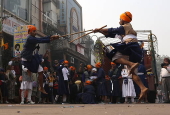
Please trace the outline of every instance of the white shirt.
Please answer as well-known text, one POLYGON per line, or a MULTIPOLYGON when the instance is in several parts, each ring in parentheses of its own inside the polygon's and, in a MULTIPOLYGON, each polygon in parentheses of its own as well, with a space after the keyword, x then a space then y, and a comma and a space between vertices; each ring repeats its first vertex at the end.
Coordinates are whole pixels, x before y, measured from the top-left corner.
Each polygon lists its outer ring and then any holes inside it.
POLYGON ((12 74, 13 72, 14 78, 16 77, 16 73, 15 70, 11 70, 12 74))
POLYGON ((27 72, 28 69, 24 67, 26 66, 22 65, 22 70, 25 72, 27 72))
POLYGON ((116 34, 115 37, 116 38, 118 38, 123 42, 128 39, 131 38, 137 39, 137 36, 136 36, 132 34, 125 35, 122 39, 122 36, 116 34))
POLYGON ((166 68, 161 68, 160 77, 160 82, 162 78, 163 77, 170 77, 170 73, 168 72, 166 68))
POLYGON ((64 79, 64 80, 68 80, 69 71, 68 70, 65 66, 62 70, 63 75, 64 79))
POLYGON ((9 61, 8 64, 8 65, 12 65, 13 61, 9 61))
POLYGON ((162 95, 162 91, 161 90, 157 90, 157 94, 160 95, 162 95))
POLYGON ((137 37, 135 35, 129 34, 127 36, 126 34, 123 38, 123 42, 124 41, 130 38, 137 39, 137 37))

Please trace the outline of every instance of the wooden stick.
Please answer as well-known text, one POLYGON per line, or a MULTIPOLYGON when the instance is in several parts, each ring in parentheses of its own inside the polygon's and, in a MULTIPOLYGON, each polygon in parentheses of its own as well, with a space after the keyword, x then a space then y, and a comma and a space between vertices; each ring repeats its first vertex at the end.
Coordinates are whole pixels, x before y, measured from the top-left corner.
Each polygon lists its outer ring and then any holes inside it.
POLYGON ((60 36, 58 37, 63 37, 76 34, 81 33, 88 32, 89 31, 93 31, 93 29, 89 30, 79 32, 68 34, 60 36))
MULTIPOLYGON (((74 39, 68 43, 71 43, 78 39, 80 39, 80 38, 92 33, 94 33, 92 32, 94 31, 90 32, 79 37, 75 39, 74 39)), ((106 24, 105 26, 104 26, 100 28, 99 29, 99 30, 107 26, 106 24)))

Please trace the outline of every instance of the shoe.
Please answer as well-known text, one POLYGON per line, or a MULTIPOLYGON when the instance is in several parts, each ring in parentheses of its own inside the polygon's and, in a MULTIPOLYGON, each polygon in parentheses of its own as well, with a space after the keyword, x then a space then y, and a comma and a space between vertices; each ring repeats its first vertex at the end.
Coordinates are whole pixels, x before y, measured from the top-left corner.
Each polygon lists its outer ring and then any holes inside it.
POLYGON ((99 104, 106 104, 104 102, 100 102, 99 104))
POLYGON ((28 101, 27 104, 34 104, 36 103, 32 101, 28 101))
POLYGON ((67 102, 62 102, 62 104, 70 104, 67 102))
POLYGON ((24 104, 24 102, 19 103, 22 104, 24 104))

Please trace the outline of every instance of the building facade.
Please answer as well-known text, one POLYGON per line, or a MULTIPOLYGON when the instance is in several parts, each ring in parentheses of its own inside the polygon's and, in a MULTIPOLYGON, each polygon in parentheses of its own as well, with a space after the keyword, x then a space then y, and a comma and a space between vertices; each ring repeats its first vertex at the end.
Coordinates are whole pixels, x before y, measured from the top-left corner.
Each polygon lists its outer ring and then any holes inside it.
MULTIPOLYGON (((45 12, 50 11, 49 16, 52 16, 53 9, 56 9, 53 7, 60 8, 54 13, 58 13, 57 16, 57 26, 53 27, 56 29, 51 31, 56 32, 56 34, 62 35, 67 34, 78 32, 83 30, 82 19, 82 8, 79 3, 75 0, 55 0, 55 2, 52 0, 44 0, 44 7, 48 5, 47 4, 51 6, 47 8, 49 8, 48 11, 45 7, 44 10, 45 12), (55 3, 58 3, 58 5, 51 5, 55 3)), ((92 63, 88 60, 92 58, 91 57, 89 54, 89 48, 86 47, 90 45, 86 43, 89 42, 90 36, 86 36, 82 38, 71 43, 68 42, 86 33, 81 33, 83 34, 77 34, 70 36, 65 37, 60 39, 60 40, 53 41, 51 44, 51 49, 52 60, 58 60, 65 59, 69 61, 70 63, 70 65, 74 66, 77 68, 79 67, 80 63, 88 64, 92 63)))
POLYGON ((14 44, 13 46, 14 36, 14 32, 15 28, 21 25, 28 25, 30 23, 31 17, 30 19, 31 0, 1 0, 1 22, 2 26, 1 31, 2 31, 1 35, 3 40, 4 40, 4 43, 8 43, 9 46, 8 49, 1 52, 1 57, 2 55, 0 62, 2 65, 7 65, 8 61, 13 57, 14 44))
MULTIPOLYGON (((14 31, 16 27, 23 25, 35 25, 37 28, 37 37, 43 37, 49 35, 57 34, 61 35, 73 33, 78 32, 83 30, 82 17, 82 8, 80 4, 75 0, 3 0, 3 5, 1 5, 3 9, 2 16, 0 17, 4 17, 2 22, 3 38, 5 43, 9 43, 9 48, 6 50, 2 52, 3 57, 7 57, 9 58, 3 58, 3 64, 3 65, 7 65, 8 62, 13 55, 14 45, 13 46, 14 38, 14 31), (4 59, 6 60, 5 62, 4 59)), ((91 47, 90 45, 94 43, 90 37, 91 36, 86 36, 80 39, 73 42, 74 43, 68 43, 72 40, 86 33, 81 33, 83 34, 76 34, 71 36, 67 36, 58 40, 54 41, 49 44, 40 44, 40 49, 39 54, 43 54, 47 51, 45 50, 51 51, 51 59, 52 61, 56 59, 58 60, 63 59, 65 59, 69 61, 71 66, 72 65, 78 68, 80 63, 89 64, 91 63, 90 59, 91 57, 90 52, 91 54, 91 47)))

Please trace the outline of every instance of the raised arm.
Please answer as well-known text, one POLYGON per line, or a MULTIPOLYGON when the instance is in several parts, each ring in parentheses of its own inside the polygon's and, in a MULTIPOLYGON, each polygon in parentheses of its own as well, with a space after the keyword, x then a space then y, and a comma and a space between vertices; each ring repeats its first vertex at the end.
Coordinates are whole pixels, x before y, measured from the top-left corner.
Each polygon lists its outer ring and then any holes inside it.
POLYGON ((114 38, 116 34, 117 35, 125 35, 125 31, 123 26, 121 26, 117 28, 112 28, 100 29, 98 28, 93 30, 94 33, 98 33, 97 32, 101 33, 107 37, 111 37, 114 38))
POLYGON ((58 39, 60 37, 57 35, 52 35, 54 36, 50 36, 38 38, 31 36, 29 36, 28 42, 33 43, 49 43, 50 41, 58 39))

